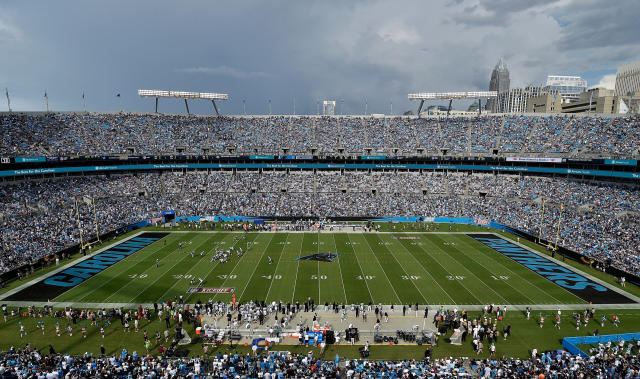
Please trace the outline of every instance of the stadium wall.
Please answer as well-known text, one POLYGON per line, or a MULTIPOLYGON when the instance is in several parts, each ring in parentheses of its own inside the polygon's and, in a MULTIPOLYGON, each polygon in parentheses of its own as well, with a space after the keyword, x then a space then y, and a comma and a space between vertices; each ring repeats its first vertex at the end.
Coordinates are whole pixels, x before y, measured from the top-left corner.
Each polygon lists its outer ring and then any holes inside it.
POLYGON ((554 174, 578 176, 589 176, 607 178, 618 178, 640 180, 640 172, 586 169, 580 169, 548 167, 513 166, 491 165, 447 164, 369 164, 365 163, 351 164, 344 163, 340 164, 310 163, 215 163, 190 163, 176 164, 148 164, 126 165, 92 166, 60 167, 5 170, 0 171, 0 177, 17 177, 53 174, 86 173, 104 173, 120 171, 159 170, 212 169, 325 169, 336 170, 345 169, 352 170, 363 169, 386 170, 451 170, 493 172, 508 173, 554 174))
POLYGON ((627 342, 640 340, 640 333, 636 332, 637 333, 630 333, 594 336, 570 337, 563 338, 562 343, 563 348, 575 355, 579 355, 585 358, 590 357, 577 346, 581 345, 592 345, 609 342, 616 343, 622 340, 627 342))

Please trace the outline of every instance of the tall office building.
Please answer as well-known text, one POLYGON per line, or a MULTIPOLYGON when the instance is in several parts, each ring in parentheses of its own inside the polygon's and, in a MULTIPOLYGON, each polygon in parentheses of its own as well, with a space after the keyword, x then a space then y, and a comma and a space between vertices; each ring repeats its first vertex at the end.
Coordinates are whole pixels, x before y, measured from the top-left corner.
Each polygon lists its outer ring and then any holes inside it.
POLYGON ((635 114, 640 114, 640 61, 638 61, 619 67, 616 76, 615 91, 615 95, 622 97, 628 109, 628 113, 635 114))
POLYGON ((505 92, 498 94, 496 109, 496 113, 522 113, 526 112, 529 99, 534 98, 549 93, 557 95, 557 91, 548 92, 546 88, 542 86, 535 86, 531 85, 524 88, 515 88, 505 92))
MULTIPOLYGON (((510 83, 509 72, 503 59, 501 57, 498 62, 494 68, 492 72, 490 81, 489 86, 489 91, 497 91, 499 96, 503 92, 508 92, 510 87, 510 83)), ((487 110, 493 112, 498 112, 498 102, 494 99, 489 99, 487 103, 487 110)))
POLYGON ((640 61, 618 67, 617 76, 616 74, 615 93, 616 96, 629 96, 630 93, 640 93, 640 61))
POLYGON ((571 76, 549 75, 546 82, 546 86, 549 91, 557 91, 567 103, 576 101, 580 98, 580 94, 587 90, 587 82, 579 76, 571 76))

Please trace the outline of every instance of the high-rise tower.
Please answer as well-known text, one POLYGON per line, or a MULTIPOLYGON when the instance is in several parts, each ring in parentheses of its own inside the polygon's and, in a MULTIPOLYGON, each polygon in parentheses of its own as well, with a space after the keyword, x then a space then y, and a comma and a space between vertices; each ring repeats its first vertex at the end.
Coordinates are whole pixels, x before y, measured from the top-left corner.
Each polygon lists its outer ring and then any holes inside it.
MULTIPOLYGON (((510 83, 509 72, 503 59, 501 57, 498 62, 494 68, 492 72, 490 81, 489 86, 489 91, 497 91, 498 94, 509 91, 510 83)), ((487 110, 491 112, 497 112, 497 103, 495 99, 489 99, 487 103, 487 110)))

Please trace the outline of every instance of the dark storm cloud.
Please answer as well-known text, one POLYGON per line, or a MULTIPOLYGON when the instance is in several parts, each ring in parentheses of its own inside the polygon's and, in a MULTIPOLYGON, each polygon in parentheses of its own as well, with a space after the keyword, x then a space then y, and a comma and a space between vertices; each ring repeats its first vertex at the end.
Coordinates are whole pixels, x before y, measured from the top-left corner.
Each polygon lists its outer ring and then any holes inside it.
MULTIPOLYGON (((230 100, 219 105, 224 113, 241 113, 244 99, 249 113, 265 113, 270 98, 274 113, 291 113, 294 97, 297 113, 315 113, 318 99, 345 100, 344 112, 362 113, 365 97, 372 113, 388 113, 392 101, 395 114, 417 107, 406 99, 407 93, 415 91, 449 91, 487 89, 490 72, 500 56, 507 60, 513 86, 542 82, 549 73, 611 72, 621 63, 639 59, 637 0, 607 1, 444 0, 427 3, 421 0, 323 1, 191 1, 186 3, 161 0, 90 2, 75 0, 52 2, 42 1, 6 2, 0 4, 0 45, 4 54, 0 62, 0 87, 9 87, 15 109, 38 110, 45 108, 42 96, 46 88, 52 109, 80 109, 82 92, 86 93, 87 107, 92 110, 119 110, 116 93, 121 93, 125 110, 152 111, 152 100, 138 98, 135 91, 140 88, 224 92, 230 94, 230 100)), ((160 110, 168 112, 183 112, 184 103, 161 99, 160 110)), ((212 113, 211 104, 194 102, 190 106, 193 112, 212 113)))
POLYGON ((469 27, 488 26, 503 27, 511 23, 511 14, 527 11, 535 12, 541 10, 540 8, 558 2, 558 0, 489 0, 473 1, 457 0, 449 5, 457 5, 464 4, 462 11, 454 15, 452 19, 456 24, 469 27))
POLYGON ((613 2, 609 2, 590 0, 585 0, 575 3, 575 7, 564 7, 566 13, 562 19, 570 23, 557 43, 558 48, 566 50, 587 49, 602 49, 609 50, 613 47, 620 46, 632 48, 637 55, 640 31, 640 2, 636 0, 617 0, 613 2))

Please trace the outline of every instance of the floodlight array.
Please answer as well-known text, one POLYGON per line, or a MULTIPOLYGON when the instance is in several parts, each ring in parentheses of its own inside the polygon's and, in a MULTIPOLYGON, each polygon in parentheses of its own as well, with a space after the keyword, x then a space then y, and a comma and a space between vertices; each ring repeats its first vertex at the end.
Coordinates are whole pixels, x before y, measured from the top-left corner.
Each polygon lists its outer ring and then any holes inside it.
POLYGON ((170 98, 197 99, 214 100, 228 100, 228 94, 212 93, 189 92, 187 91, 176 91, 154 90, 149 90, 139 89, 137 94, 141 97, 170 98))
POLYGON ((422 100, 445 99, 453 99, 470 98, 474 99, 481 98, 493 98, 497 97, 497 91, 470 91, 466 92, 454 92, 432 93, 423 92, 421 93, 408 94, 408 100, 422 100))

